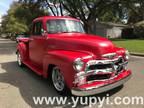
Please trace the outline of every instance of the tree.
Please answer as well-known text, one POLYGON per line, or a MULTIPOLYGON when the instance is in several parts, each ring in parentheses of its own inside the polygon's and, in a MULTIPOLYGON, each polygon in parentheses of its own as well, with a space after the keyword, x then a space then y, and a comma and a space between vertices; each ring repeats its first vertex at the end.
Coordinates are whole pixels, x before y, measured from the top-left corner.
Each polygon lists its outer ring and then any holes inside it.
POLYGON ((25 20, 27 25, 30 26, 31 23, 33 19, 41 16, 48 15, 49 14, 47 10, 46 12, 46 9, 42 6, 41 1, 43 0, 38 0, 36 3, 35 0, 19 0, 19 3, 22 4, 21 7, 21 9, 17 10, 15 15, 19 18, 17 19, 20 19, 25 20))
POLYGON ((28 29, 28 28, 24 21, 19 19, 17 19, 17 17, 15 15, 17 10, 19 10, 21 6, 22 5, 15 2, 11 5, 11 6, 9 10, 8 9, 8 14, 4 16, 3 16, 2 20, 3 18, 2 23, 2 31, 6 33, 10 33, 13 37, 16 33, 26 32, 28 29))
MULTIPOLYGON (((143 0, 96 0, 19 0, 19 4, 18 2, 17 5, 11 6, 10 11, 9 9, 8 14, 6 17, 7 21, 4 21, 5 23, 13 25, 12 23, 16 22, 15 23, 15 25, 20 26, 24 29, 18 31, 25 31, 27 30, 25 29, 30 27, 30 24, 34 18, 45 15, 49 15, 48 9, 49 9, 54 16, 60 15, 64 16, 66 12, 67 14, 68 15, 77 18, 78 18, 83 21, 85 29, 88 33, 92 33, 93 32, 96 21, 113 22, 122 22, 122 19, 127 18, 125 19, 129 19, 128 22, 131 23, 141 20, 143 18, 144 20, 143 7, 144 9, 144 4, 143 0), (140 5, 138 6, 140 7, 136 7, 136 4, 140 5), (140 16, 139 14, 140 12, 140 16)), ((12 30, 8 30, 11 28, 7 29, 7 30, 12 31, 12 30)))
MULTIPOLYGON (((62 7, 57 7, 61 10, 66 10, 69 14, 70 16, 81 19, 83 21, 84 25, 85 28, 88 33, 92 33, 95 25, 96 21, 105 21, 118 22, 122 22, 122 19, 126 16, 128 12, 123 10, 125 10, 129 8, 128 5, 132 6, 133 0, 128 1, 122 0, 43 0, 42 2, 46 4, 52 11, 53 15, 57 16, 56 15, 58 14, 53 13, 56 11, 54 11, 57 6, 56 5, 58 4, 62 7), (49 4, 53 4, 54 6, 54 8, 51 8, 53 7, 49 4)), ((63 11, 61 11, 61 15, 63 15, 63 11)), ((56 10, 58 10, 57 8, 56 10)), ((58 13, 57 11, 56 13, 58 13)))
POLYGON ((54 16, 61 15, 63 16, 64 15, 64 11, 66 11, 69 15, 73 17, 78 18, 83 21, 85 29, 87 32, 92 33, 93 31, 94 25, 97 19, 101 20, 105 20, 106 17, 109 16, 109 20, 111 19, 115 19, 113 20, 118 21, 118 19, 115 14, 113 14, 112 6, 115 5, 113 6, 117 7, 119 3, 119 0, 18 0, 21 2, 26 3, 30 3, 28 4, 35 2, 37 4, 41 5, 41 7, 49 9, 54 16), (101 17, 105 15, 106 14, 108 14, 104 17, 101 17))
MULTIPOLYGON (((135 11, 135 3, 137 3, 142 4, 143 0, 105 0, 19 0, 20 2, 27 3, 32 3, 39 4, 39 6, 45 9, 48 8, 54 16, 61 15, 65 15, 64 12, 65 10, 68 14, 68 15, 73 17, 78 18, 83 21, 86 31, 90 33, 94 31, 93 30, 96 21, 105 21, 118 22, 122 22, 122 19, 126 19, 127 21, 128 17, 130 19, 135 18, 133 17, 131 18, 132 14, 129 14, 133 11, 135 11)), ((141 5, 139 10, 143 8, 141 8, 142 6, 144 7, 143 5, 141 5)))
POLYGON ((144 11, 143 13, 144 7, 144 0, 134 0, 134 3, 129 6, 130 7, 129 10, 129 18, 128 23, 132 23, 133 24, 140 21, 144 20, 144 11))
POLYGON ((39 4, 31 3, 25 3, 17 2, 13 2, 12 6, 11 4, 9 11, 8 9, 7 15, 4 15, 2 19, 3 19, 2 24, 2 31, 6 33, 10 33, 13 36, 15 36, 16 33, 20 33, 29 32, 29 30, 32 20, 37 17, 45 15, 45 11, 42 9, 40 9, 40 5, 39 4))

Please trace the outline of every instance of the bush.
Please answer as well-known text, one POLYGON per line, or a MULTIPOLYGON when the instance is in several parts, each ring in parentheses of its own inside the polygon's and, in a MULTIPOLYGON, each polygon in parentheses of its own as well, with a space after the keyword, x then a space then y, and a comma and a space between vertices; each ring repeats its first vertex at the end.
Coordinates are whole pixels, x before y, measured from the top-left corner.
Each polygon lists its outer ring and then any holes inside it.
POLYGON ((134 29, 132 28, 124 28, 122 31, 122 38, 125 39, 133 39, 137 37, 134 35, 134 29))
POLYGON ((134 27, 134 34, 139 38, 144 38, 144 21, 139 21, 141 22, 136 23, 134 27))
POLYGON ((144 21, 142 21, 137 23, 133 26, 135 27, 130 28, 132 27, 128 28, 124 28, 122 31, 122 38, 127 39, 133 39, 140 38, 138 39, 144 38, 144 21))

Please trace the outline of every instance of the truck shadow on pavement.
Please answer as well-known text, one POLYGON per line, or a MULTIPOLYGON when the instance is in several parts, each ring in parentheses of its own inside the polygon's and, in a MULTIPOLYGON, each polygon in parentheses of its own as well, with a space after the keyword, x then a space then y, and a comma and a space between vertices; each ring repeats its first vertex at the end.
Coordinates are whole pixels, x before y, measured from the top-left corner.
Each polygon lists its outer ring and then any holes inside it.
MULTIPOLYGON (((55 102, 52 106, 51 104, 47 105, 45 102, 41 105, 35 105, 33 98, 34 97, 60 97, 60 95, 56 92, 52 86, 52 85, 48 80, 44 79, 36 74, 26 67, 22 68, 18 67, 17 63, 14 60, 13 62, 9 62, 1 63, 1 68, 6 72, 0 73, 0 82, 10 84, 8 85, 16 87, 18 88, 22 98, 30 107, 35 108, 46 108, 51 107, 49 108, 60 107, 67 108, 72 107, 73 103, 72 102, 71 97, 69 94, 67 102, 69 102, 72 104, 59 105, 55 102)), ((95 97, 100 97, 102 98, 106 96, 106 94, 110 94, 108 95, 111 96, 116 93, 120 91, 123 87, 124 86, 119 86, 121 87, 116 88, 105 93, 100 94, 92 96, 95 97)), ((76 107, 80 108, 82 107, 89 106, 87 105, 81 105, 79 101, 76 107)), ((7 87, 6 89, 8 89, 7 87)))

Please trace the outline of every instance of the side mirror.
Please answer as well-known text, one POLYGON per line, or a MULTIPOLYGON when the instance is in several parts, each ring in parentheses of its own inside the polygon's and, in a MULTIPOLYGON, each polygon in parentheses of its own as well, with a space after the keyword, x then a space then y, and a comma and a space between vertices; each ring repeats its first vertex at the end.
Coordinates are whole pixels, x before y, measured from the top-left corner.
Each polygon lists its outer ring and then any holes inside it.
POLYGON ((41 35, 44 36, 46 32, 44 29, 41 29, 41 35))

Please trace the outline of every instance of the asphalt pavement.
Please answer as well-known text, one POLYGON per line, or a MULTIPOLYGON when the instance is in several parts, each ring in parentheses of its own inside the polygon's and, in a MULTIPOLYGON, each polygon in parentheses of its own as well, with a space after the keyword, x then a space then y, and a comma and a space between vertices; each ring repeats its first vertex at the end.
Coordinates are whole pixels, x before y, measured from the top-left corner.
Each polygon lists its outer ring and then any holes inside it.
MULTIPOLYGON (((38 76, 33 72, 29 69, 25 67, 26 68, 21 68, 17 65, 15 52, 16 50, 16 42, 5 39, 0 39, 0 108, 68 108, 72 107, 72 104, 58 105, 55 103, 52 105, 43 104, 41 105, 35 105, 33 99, 33 97, 43 97, 41 96, 49 97, 53 97, 57 96, 60 97, 60 96, 53 88, 49 80, 43 79, 44 78, 38 76)), ((131 97, 138 96, 144 97, 144 58, 142 57, 132 56, 129 61, 128 68, 131 69, 133 74, 131 79, 123 86, 117 88, 101 94, 94 96, 97 97, 99 96, 102 97, 104 96, 109 93, 111 101, 115 96, 123 97, 127 96, 131 97)), ((101 108, 144 108, 144 105, 123 105, 125 104, 117 105, 111 105, 103 104, 105 105, 101 108)), ((88 105, 84 105, 78 104, 77 107, 80 108, 86 108, 90 107, 88 105)), ((71 99, 69 95, 68 100, 70 103, 71 99)), ((96 108, 96 105, 93 105, 92 108, 96 108)))

